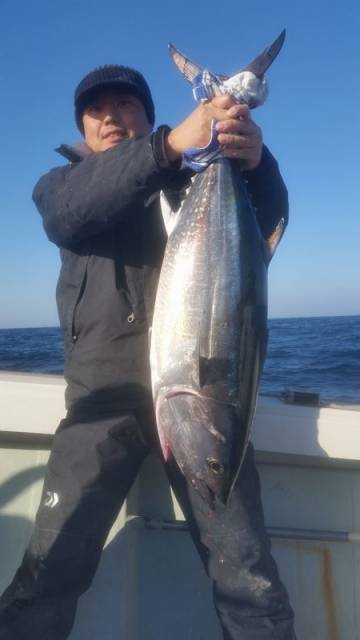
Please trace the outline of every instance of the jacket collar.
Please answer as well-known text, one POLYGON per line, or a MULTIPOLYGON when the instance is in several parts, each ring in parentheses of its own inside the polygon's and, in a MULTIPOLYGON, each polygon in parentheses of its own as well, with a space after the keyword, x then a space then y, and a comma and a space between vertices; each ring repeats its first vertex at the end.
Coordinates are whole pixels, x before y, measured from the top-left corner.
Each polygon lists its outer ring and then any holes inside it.
POLYGON ((62 144, 54 150, 71 162, 78 162, 82 160, 89 155, 93 153, 92 151, 85 142, 81 142, 73 145, 62 144))

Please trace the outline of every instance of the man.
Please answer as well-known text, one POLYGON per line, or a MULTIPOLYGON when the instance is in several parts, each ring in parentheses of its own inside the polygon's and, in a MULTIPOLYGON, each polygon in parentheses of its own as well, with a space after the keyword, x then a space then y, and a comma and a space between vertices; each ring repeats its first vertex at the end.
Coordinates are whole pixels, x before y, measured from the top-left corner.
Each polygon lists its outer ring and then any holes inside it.
MULTIPOLYGON (((283 216, 287 220, 287 194, 274 159, 262 143, 261 131, 252 121, 247 106, 235 104, 230 96, 220 96, 199 106, 176 128, 160 127, 152 133, 155 116, 150 89, 139 71, 113 64, 95 69, 80 82, 75 93, 75 118, 86 144, 75 147, 63 146, 59 149, 72 163, 52 170, 38 181, 33 196, 49 239, 60 247, 62 266, 57 289, 59 317, 64 334, 67 415, 56 431, 35 528, 22 563, 0 602, 0 640, 63 640, 69 636, 74 620, 78 597, 90 586, 109 530, 150 448, 157 445, 151 396, 148 351, 148 333, 166 237, 158 195, 162 190, 173 209, 178 209, 192 173, 181 168, 182 154, 189 148, 207 146, 213 119, 225 156, 240 160, 263 234, 266 239, 283 216)), ((207 506, 187 482, 172 458, 165 469, 189 524, 190 531, 214 587, 214 600, 225 640, 291 640, 293 636, 293 614, 272 558, 263 520, 258 477, 254 464, 253 451, 250 447, 228 508, 216 503, 210 523, 207 506)))

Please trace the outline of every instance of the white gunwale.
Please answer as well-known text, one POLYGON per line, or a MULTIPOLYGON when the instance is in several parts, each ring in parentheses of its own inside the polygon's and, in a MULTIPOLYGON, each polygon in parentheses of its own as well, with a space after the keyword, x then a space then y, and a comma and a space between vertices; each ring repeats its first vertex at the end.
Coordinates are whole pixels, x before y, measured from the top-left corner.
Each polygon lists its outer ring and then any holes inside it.
MULTIPOLYGON (((260 396, 257 408, 253 433, 253 440, 257 454, 264 455, 294 457, 300 461, 323 460, 338 462, 360 462, 360 407, 356 405, 316 407, 289 405, 275 398, 260 396)), ((16 439, 16 435, 51 436, 65 413, 64 394, 66 383, 62 376, 54 375, 0 371, 0 436, 11 435, 16 439)))

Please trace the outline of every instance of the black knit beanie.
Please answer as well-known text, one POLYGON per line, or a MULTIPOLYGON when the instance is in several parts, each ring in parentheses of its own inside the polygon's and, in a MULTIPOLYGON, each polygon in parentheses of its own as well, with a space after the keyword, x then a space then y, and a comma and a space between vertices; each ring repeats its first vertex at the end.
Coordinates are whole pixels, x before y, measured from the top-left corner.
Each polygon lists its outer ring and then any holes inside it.
POLYGON ((155 119, 155 113, 153 101, 149 87, 141 73, 134 69, 120 65, 106 65, 98 67, 85 76, 80 82, 76 88, 74 97, 75 109, 75 117, 77 125, 82 134, 84 133, 82 118, 83 112, 90 101, 100 88, 121 88, 128 92, 137 96, 144 106, 149 123, 153 126, 155 119))

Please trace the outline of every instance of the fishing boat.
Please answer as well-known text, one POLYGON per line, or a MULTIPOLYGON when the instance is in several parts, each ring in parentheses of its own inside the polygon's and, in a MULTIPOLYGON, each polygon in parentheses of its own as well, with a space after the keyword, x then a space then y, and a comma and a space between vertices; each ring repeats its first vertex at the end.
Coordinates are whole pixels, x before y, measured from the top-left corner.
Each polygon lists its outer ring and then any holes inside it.
MULTIPOLYGON (((360 638, 360 405, 323 405, 311 394, 288 393, 285 400, 260 396, 256 413, 253 437, 261 480, 266 523, 272 540, 272 549, 295 611, 298 638, 306 640, 356 640, 360 638)), ((96 637, 107 640, 123 637, 129 640, 220 640, 221 632, 213 609, 210 585, 190 538, 183 515, 170 490, 159 458, 155 453, 149 456, 109 535, 99 568, 91 588, 81 599, 71 640, 82 640, 96 637)), ((0 377, 0 526, 2 543, 0 549, 0 590, 7 585, 20 561, 31 530, 40 495, 43 477, 54 430, 65 413, 64 400, 65 381, 61 376, 3 372, 0 377)))

